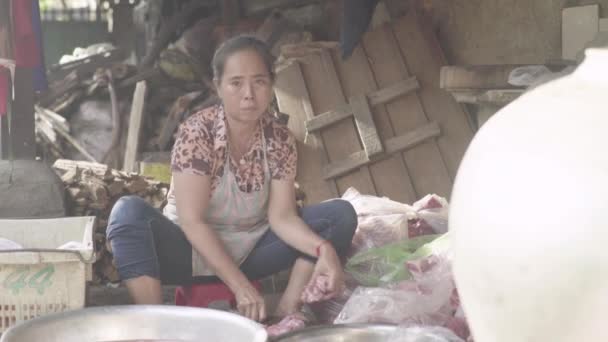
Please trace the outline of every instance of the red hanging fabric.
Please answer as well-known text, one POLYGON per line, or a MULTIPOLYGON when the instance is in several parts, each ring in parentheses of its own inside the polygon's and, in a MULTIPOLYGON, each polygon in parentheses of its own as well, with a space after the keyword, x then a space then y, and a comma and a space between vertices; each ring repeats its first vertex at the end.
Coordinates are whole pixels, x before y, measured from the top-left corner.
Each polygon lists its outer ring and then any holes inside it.
POLYGON ((0 117, 7 113, 7 107, 9 92, 8 94, 9 89, 8 85, 9 77, 9 69, 0 66, 0 117))
POLYGON ((18 67, 26 67, 33 68, 38 67, 41 63, 40 53, 37 38, 32 21, 32 11, 33 9, 31 0, 20 0, 12 2, 13 26, 13 56, 18 67))

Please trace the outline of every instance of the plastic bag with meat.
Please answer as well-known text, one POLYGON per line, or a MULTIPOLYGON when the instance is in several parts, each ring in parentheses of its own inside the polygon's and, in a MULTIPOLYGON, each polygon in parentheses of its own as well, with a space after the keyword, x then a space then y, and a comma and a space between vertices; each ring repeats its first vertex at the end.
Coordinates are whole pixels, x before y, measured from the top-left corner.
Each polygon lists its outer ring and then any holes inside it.
POLYGON ((358 226, 354 237, 350 255, 356 254, 374 248, 382 246, 409 238, 447 232, 447 224, 448 202, 443 198, 433 194, 426 196, 412 205, 413 206, 393 201, 387 198, 360 194, 356 189, 351 187, 343 194, 342 199, 349 201, 353 206, 358 215, 358 226))
POLYGON ((442 326, 450 329, 459 336, 466 339, 469 334, 465 319, 461 309, 451 270, 449 233, 444 235, 424 245, 414 252, 410 259, 406 260, 402 266, 408 272, 410 279, 389 285, 385 288, 358 287, 352 295, 335 321, 335 323, 386 323, 399 324, 408 326, 417 325, 442 326))
POLYGON ((342 199, 351 203, 359 217, 364 216, 377 216, 395 214, 406 214, 411 213, 412 217, 415 217, 415 210, 412 206, 391 200, 385 197, 380 197, 369 195, 364 195, 354 188, 350 186, 342 196, 342 199))
POLYGON ((415 219, 410 219, 408 223, 408 229, 409 237, 413 237, 430 234, 442 234, 448 232, 448 219, 449 205, 446 199, 434 194, 429 194, 413 204, 416 215, 415 219))
POLYGON ((464 342, 464 340, 457 336, 451 331, 443 327, 429 326, 407 326, 403 327, 399 327, 389 338, 388 342, 464 342))
POLYGON ((448 265, 437 265, 427 271, 424 276, 414 280, 404 281, 394 285, 390 288, 377 288, 359 287, 354 292, 335 321, 336 324, 343 323, 368 323, 419 324, 442 325, 454 315, 450 304, 450 300, 455 288, 451 273, 448 265))
POLYGON ((437 235, 428 235, 410 239, 406 239, 386 246, 371 249, 359 253, 351 257, 347 262, 345 266, 345 271, 350 275, 355 278, 360 285, 367 286, 376 286, 388 284, 407 279, 409 279, 410 275, 408 269, 404 266, 406 262, 414 257, 424 257, 422 248, 427 244, 437 238, 437 235))
POLYGON ((368 216, 362 216, 358 218, 358 228, 353 238, 351 252, 352 255, 374 248, 379 247, 405 239, 409 238, 408 229, 408 221, 410 221, 407 214, 386 214, 388 215, 368 216))

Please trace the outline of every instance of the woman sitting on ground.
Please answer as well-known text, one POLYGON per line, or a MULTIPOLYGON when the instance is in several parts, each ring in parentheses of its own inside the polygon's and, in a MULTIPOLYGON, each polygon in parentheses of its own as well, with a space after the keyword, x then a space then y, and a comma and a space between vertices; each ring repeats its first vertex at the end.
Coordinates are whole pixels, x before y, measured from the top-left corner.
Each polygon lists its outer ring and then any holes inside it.
POLYGON ((110 215, 107 238, 112 249, 119 274, 136 304, 162 304, 161 284, 183 285, 222 280, 235 295, 239 312, 250 319, 261 321, 268 317, 263 297, 250 282, 293 267, 287 287, 273 316, 278 318, 301 311, 300 295, 314 276, 325 275, 329 280, 329 296, 334 295, 343 286, 343 272, 339 258, 348 252, 357 223, 356 213, 350 203, 337 199, 297 210, 294 184, 297 160, 295 139, 286 126, 277 122, 269 109, 273 94, 273 57, 263 42, 251 37, 239 36, 226 41, 215 53, 212 64, 215 85, 222 103, 198 112, 181 124, 172 153, 172 180, 167 204, 162 214, 137 197, 123 197, 115 205, 110 215))

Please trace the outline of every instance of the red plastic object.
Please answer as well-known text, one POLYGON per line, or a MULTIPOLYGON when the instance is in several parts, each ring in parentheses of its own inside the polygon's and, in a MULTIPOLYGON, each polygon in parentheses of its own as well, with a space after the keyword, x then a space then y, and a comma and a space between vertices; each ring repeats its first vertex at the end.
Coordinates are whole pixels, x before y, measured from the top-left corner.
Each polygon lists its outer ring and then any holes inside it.
MULTIPOLYGON (((229 304, 231 308, 236 308, 236 300, 234 295, 228 287, 223 282, 216 282, 218 283, 197 284, 185 286, 180 286, 175 289, 175 305, 182 306, 201 307, 208 308, 212 303, 219 302, 225 302, 229 304)), ((260 281, 252 281, 251 283, 260 293, 262 288, 260 281)))

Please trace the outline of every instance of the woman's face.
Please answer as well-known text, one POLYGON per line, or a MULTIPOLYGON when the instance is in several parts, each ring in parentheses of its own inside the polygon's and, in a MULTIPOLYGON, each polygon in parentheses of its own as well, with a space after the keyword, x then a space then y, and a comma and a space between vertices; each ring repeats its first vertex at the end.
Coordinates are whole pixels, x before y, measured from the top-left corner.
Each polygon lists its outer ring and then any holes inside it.
POLYGON ((272 99, 272 80, 268 70, 261 56, 255 50, 243 50, 230 55, 225 62, 223 75, 220 80, 216 80, 216 85, 219 97, 222 99, 226 113, 232 119, 243 122, 250 122, 258 120, 267 110, 272 99))

